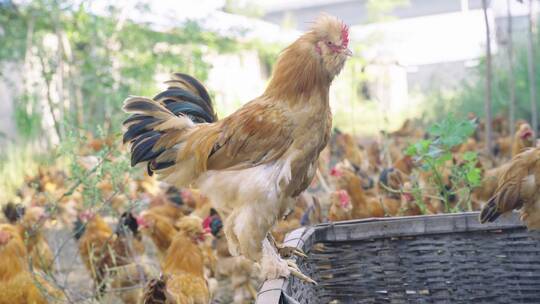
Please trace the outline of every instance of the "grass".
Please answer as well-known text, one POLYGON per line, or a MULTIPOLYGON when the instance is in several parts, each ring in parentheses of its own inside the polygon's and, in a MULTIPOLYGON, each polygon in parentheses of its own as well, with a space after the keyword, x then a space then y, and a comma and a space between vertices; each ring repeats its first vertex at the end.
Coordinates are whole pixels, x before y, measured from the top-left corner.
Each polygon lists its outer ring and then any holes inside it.
POLYGON ((34 175, 37 171, 40 165, 47 162, 44 156, 40 156, 36 154, 37 147, 35 145, 27 144, 17 144, 9 143, 0 155, 0 203, 4 203, 16 198, 16 191, 22 184, 26 176, 34 175))

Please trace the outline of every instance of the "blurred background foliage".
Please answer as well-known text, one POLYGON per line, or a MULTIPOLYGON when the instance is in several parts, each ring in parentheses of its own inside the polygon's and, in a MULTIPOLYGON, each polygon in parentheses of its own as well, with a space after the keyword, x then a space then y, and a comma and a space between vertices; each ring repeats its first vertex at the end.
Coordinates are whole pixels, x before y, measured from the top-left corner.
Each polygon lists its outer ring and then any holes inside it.
POLYGON ((209 52, 222 53, 233 52, 242 46, 238 42, 202 30, 196 22, 186 22, 183 27, 166 31, 157 31, 145 24, 138 24, 126 19, 118 8, 110 5, 108 17, 92 15, 88 12, 86 0, 75 6, 75 1, 57 1, 42 0, 31 2, 27 5, 16 5, 10 2, 0 1, 0 38, 2 46, 0 50, 0 65, 1 77, 10 84, 21 88, 14 104, 14 119, 18 136, 0 149, 0 189, 3 194, 12 193, 25 177, 36 171, 39 166, 57 161, 63 155, 75 165, 76 148, 88 142, 89 136, 106 137, 119 134, 124 114, 121 109, 122 101, 129 95, 140 95, 151 96, 158 91, 156 75, 167 75, 176 71, 184 71, 204 81, 207 77, 210 66, 203 58, 209 52), (52 118, 52 128, 48 128, 46 117, 52 118), (24 67, 22 71, 14 71, 13 66, 24 67))
POLYGON ((207 52, 234 52, 238 46, 236 42, 209 32, 203 32, 196 22, 188 22, 181 28, 164 32, 153 30, 144 24, 136 24, 125 18, 117 8, 110 6, 110 18, 89 14, 84 1, 74 8, 72 1, 34 1, 24 6, 16 6, 8 1, 0 4, 0 23, 2 30, 2 47, 0 51, 0 63, 19 63, 28 68, 35 54, 43 77, 32 77, 30 70, 23 71, 23 93, 16 104, 15 117, 17 128, 23 138, 32 139, 42 135, 39 123, 43 119, 35 86, 44 85, 47 92, 46 97, 52 99, 52 94, 59 94, 60 102, 49 102, 53 116, 56 135, 61 139, 66 137, 66 127, 87 128, 95 130, 96 126, 105 126, 108 132, 117 131, 123 116, 121 109, 122 100, 129 95, 152 95, 157 91, 155 75, 177 71, 185 71, 204 81, 211 66, 202 59, 207 52), (53 79, 68 89, 63 91, 57 88, 50 87, 53 79), (41 78, 45 83, 41 84, 34 78, 41 78))

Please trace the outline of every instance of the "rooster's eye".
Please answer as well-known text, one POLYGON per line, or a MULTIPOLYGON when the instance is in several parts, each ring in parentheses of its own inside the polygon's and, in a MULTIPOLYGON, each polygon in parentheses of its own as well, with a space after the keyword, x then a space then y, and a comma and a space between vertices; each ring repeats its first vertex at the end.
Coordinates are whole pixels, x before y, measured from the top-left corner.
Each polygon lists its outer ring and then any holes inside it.
POLYGON ((327 45, 332 45, 332 42, 331 41, 327 41, 327 45))

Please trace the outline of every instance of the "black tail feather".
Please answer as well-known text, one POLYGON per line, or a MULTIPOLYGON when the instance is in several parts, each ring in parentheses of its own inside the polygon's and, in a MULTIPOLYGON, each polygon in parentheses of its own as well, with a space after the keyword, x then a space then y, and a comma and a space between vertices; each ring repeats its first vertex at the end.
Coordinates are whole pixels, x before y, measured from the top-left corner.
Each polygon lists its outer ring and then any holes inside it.
POLYGON ((152 160, 159 156, 165 149, 154 150, 154 146, 160 138, 161 134, 155 131, 150 131, 150 132, 143 134, 134 141, 132 145, 131 154, 131 165, 133 166, 138 163, 152 160))
POLYGON ((140 100, 137 101, 134 101, 129 103, 124 106, 124 110, 128 112, 136 112, 134 113, 143 112, 160 112, 164 110, 156 103, 152 103, 140 100))
POLYGON ((498 217, 499 218, 501 214, 497 209, 498 209, 495 202, 495 197, 492 197, 488 202, 483 208, 481 211, 479 218, 480 223, 494 222, 498 217))
POLYGON ((203 113, 205 112, 209 115, 209 119, 205 122, 211 122, 214 120, 212 108, 202 99, 192 94, 188 91, 180 88, 170 88, 165 91, 157 95, 152 99, 162 102, 165 104, 169 105, 173 104, 178 101, 182 101, 184 103, 190 103, 199 107, 203 113))
POLYGON ((123 143, 131 143, 131 165, 134 166, 139 163, 148 162, 147 167, 148 172, 151 176, 153 171, 163 169, 174 165, 174 161, 167 159, 156 160, 166 149, 155 149, 156 144, 166 131, 161 130, 157 131, 153 128, 163 122, 171 113, 177 116, 184 115, 190 118, 195 123, 211 123, 216 121, 217 119, 208 93, 202 84, 194 78, 188 75, 178 73, 173 75, 174 79, 168 82, 170 85, 168 89, 155 96, 153 100, 135 97, 125 103, 124 111, 134 113, 122 123, 127 129, 123 136, 123 143))
POLYGON ((152 130, 151 128, 153 123, 158 121, 158 119, 154 118, 148 118, 146 119, 137 121, 137 123, 135 123, 128 127, 128 130, 124 133, 123 138, 123 142, 125 143, 131 141, 148 132, 152 130))
POLYGON ((181 73, 175 73, 175 77, 176 76, 186 81, 191 85, 198 91, 198 95, 207 103, 209 107, 212 107, 211 99, 207 91, 203 85, 196 79, 192 77, 189 75, 181 73))
POLYGON ((209 113, 202 108, 196 104, 189 103, 185 103, 169 102, 166 106, 167 110, 168 109, 176 115, 182 115, 180 114, 188 115, 193 122, 199 123, 212 122, 213 118, 209 113))

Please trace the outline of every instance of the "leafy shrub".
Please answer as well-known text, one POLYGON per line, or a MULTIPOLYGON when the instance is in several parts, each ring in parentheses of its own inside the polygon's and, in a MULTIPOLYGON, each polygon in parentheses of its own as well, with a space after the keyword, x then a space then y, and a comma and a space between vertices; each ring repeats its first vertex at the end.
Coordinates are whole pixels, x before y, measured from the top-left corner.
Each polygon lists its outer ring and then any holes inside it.
MULTIPOLYGON (((461 155, 455 154, 454 150, 471 136, 475 130, 477 123, 467 120, 460 121, 451 115, 440 122, 433 125, 428 129, 429 138, 410 145, 406 150, 406 154, 413 157, 418 165, 418 170, 427 173, 427 184, 423 187, 428 187, 440 195, 439 199, 444 203, 444 212, 452 212, 461 211, 465 209, 472 210, 470 196, 473 188, 479 186, 481 181, 481 170, 476 168, 477 160, 477 152, 466 152, 461 155), (457 196, 457 203, 451 204, 457 196)), ((429 189, 421 189, 420 184, 416 181, 413 191, 417 204, 425 212, 422 192, 429 189)))

